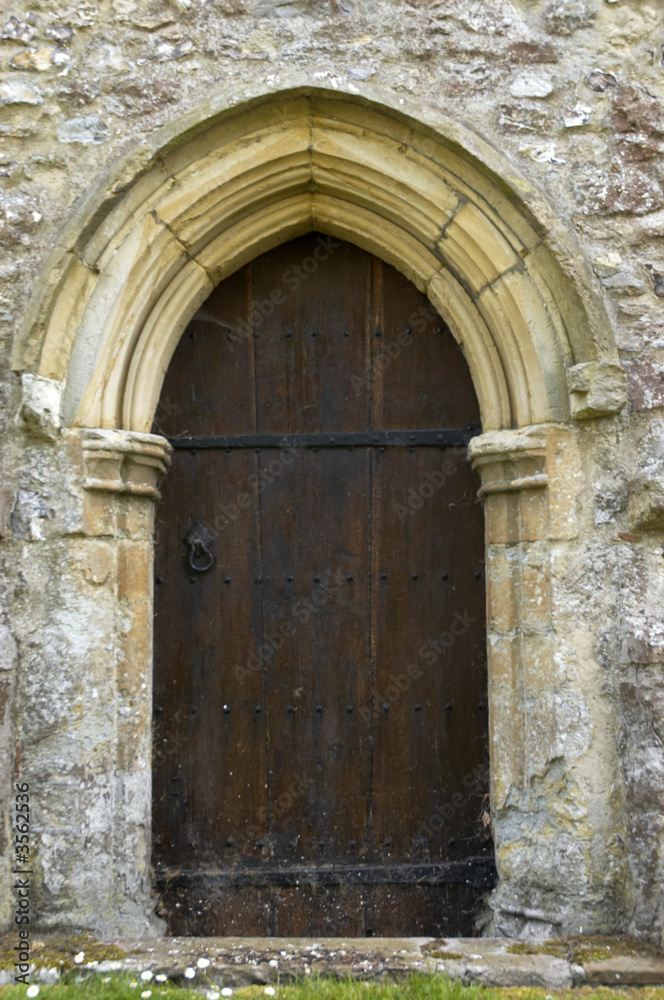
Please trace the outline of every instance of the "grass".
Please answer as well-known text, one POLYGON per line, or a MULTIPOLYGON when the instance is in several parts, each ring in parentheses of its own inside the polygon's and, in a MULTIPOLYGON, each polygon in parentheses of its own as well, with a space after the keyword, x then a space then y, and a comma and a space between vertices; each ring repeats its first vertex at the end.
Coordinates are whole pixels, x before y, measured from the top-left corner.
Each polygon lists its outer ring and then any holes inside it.
MULTIPOLYGON (((338 979, 313 976, 299 982, 275 986, 274 1000, 664 1000, 664 987, 647 987, 620 989, 605 987, 587 987, 549 993, 542 989, 526 988, 485 988, 478 986, 465 986, 442 975, 412 974, 399 983, 374 980, 338 979)), ((39 1000, 140 1000, 141 994, 150 991, 150 1000, 192 1000, 221 993, 221 987, 208 983, 202 989, 200 979, 196 989, 179 988, 170 982, 142 981, 139 976, 120 975, 104 976, 94 975, 84 981, 72 981, 73 972, 58 983, 39 987, 39 1000)), ((262 985, 233 990, 233 1000, 267 1000, 266 988, 262 985)), ((0 986, 0 999, 5 1000, 23 1000, 28 990, 24 985, 0 986)))

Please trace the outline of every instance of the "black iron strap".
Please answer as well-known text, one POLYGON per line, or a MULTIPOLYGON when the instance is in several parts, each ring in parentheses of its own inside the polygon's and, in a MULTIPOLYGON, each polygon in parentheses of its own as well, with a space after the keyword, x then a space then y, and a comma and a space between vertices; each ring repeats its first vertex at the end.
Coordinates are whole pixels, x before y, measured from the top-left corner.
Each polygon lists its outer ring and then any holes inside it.
POLYGON ((360 446, 393 447, 423 446, 444 448, 451 447, 466 447, 471 438, 481 433, 481 425, 473 423, 455 429, 385 430, 334 433, 267 434, 214 435, 208 436, 184 436, 168 438, 175 449, 226 449, 269 448, 283 450, 299 448, 344 448, 360 446))
POLYGON ((224 888, 258 886, 293 887, 307 885, 418 885, 464 884, 476 888, 492 889, 497 884, 497 874, 493 859, 479 856, 457 861, 430 863, 336 865, 267 867, 229 867, 225 869, 195 870, 156 870, 155 875, 158 887, 205 888, 224 888))

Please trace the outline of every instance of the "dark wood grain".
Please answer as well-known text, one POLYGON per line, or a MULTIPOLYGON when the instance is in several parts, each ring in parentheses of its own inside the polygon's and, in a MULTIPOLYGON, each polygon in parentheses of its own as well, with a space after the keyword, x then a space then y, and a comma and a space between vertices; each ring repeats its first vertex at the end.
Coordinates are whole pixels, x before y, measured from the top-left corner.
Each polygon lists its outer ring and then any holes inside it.
POLYGON ((484 813, 488 768, 483 516, 463 443, 479 428, 479 411, 465 360, 449 331, 423 295, 392 268, 351 245, 311 233, 262 256, 219 285, 185 331, 166 375, 153 430, 177 440, 173 468, 165 480, 156 529, 153 808, 153 859, 164 914, 172 934, 431 935, 469 934, 494 872, 484 813), (192 569, 186 535, 196 523, 210 533, 211 568, 198 553, 192 569))

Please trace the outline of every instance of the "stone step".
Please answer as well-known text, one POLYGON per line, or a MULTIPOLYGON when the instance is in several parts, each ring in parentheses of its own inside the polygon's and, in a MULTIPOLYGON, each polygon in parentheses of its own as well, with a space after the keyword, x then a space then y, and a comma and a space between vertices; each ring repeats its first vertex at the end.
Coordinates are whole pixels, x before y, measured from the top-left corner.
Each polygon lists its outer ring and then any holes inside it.
MULTIPOLYGON (((180 937, 159 939, 108 939, 103 945, 92 941, 86 955, 85 944, 75 958, 69 953, 65 967, 78 966, 84 976, 125 970, 139 977, 142 972, 167 975, 175 984, 201 988, 209 984, 237 989, 254 984, 266 985, 316 974, 343 977, 401 979, 410 972, 445 973, 452 978, 489 987, 533 987, 549 991, 567 989, 587 983, 609 985, 664 985, 664 957, 620 956, 579 965, 551 954, 522 952, 523 943, 506 938, 230 938, 180 937), (114 958, 103 958, 103 947, 110 948, 114 958), (517 944, 519 951, 510 950, 517 944)), ((32 981, 55 982, 60 975, 52 956, 58 953, 58 937, 44 934, 41 942, 34 941, 32 981)), ((11 981, 12 973, 1 971, 0 984, 11 981)))

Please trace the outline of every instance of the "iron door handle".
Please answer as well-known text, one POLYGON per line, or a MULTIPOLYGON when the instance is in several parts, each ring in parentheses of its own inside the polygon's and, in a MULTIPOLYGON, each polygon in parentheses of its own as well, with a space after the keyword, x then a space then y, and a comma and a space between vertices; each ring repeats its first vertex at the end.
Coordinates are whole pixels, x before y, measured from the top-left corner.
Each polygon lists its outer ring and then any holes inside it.
POLYGON ((214 542, 214 537, 206 527, 199 522, 194 522, 183 537, 183 541, 189 549, 189 555, 188 559, 189 565, 195 572, 202 573, 206 572, 212 568, 215 558, 210 548, 214 542))

